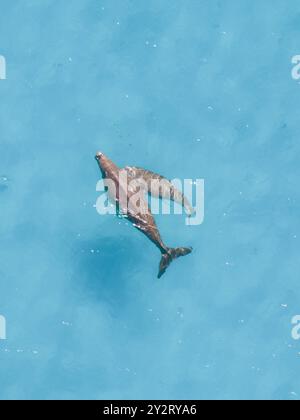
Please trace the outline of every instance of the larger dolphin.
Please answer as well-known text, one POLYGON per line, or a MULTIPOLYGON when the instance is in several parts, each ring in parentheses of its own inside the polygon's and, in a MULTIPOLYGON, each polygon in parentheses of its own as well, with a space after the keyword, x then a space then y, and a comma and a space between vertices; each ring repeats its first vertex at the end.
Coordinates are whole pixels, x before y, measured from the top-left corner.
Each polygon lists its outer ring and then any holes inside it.
POLYGON ((190 254, 193 248, 170 248, 166 246, 162 240, 153 216, 148 206, 146 199, 141 198, 142 202, 139 207, 127 206, 128 202, 133 195, 137 193, 138 186, 141 188, 142 183, 148 193, 157 197, 170 199, 183 205, 189 215, 192 215, 194 210, 185 196, 171 184, 171 182, 159 175, 144 169, 133 167, 120 168, 101 152, 98 152, 95 157, 97 161, 104 179, 114 183, 115 187, 113 196, 110 190, 110 199, 117 204, 121 213, 124 213, 128 219, 133 225, 136 228, 149 238, 158 248, 162 255, 159 267, 158 279, 160 278, 174 259, 190 254), (128 188, 120 183, 120 173, 125 171, 128 178, 128 185, 132 181, 137 181, 136 188, 128 188), (120 196, 126 197, 126 210, 123 209, 125 201, 120 196), (159 183, 151 182, 154 180, 160 181, 159 183))

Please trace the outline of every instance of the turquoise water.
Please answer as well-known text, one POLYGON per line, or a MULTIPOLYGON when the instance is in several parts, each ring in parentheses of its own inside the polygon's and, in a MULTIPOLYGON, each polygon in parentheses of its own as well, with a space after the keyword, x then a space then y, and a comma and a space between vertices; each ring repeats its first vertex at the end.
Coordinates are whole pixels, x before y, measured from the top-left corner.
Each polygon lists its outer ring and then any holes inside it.
POLYGON ((6 317, 8 339, 0 341, 0 399, 97 398, 298 399, 300 395, 300 342, 291 339, 291 318, 300 313, 299 258, 299 175, 299 114, 300 86, 291 76, 291 58, 300 52, 299 38, 300 6, 298 1, 218 0, 147 0, 73 0, 69 2, 54 0, 0 0, 0 53, 7 62, 7 80, 0 80, 0 215, 0 313, 6 317), (141 234, 115 217, 100 217, 93 206, 97 200, 96 184, 100 174, 93 156, 100 149, 121 165, 139 165, 173 178, 205 178, 205 222, 199 227, 185 227, 184 217, 157 217, 158 225, 169 246, 194 246, 194 254, 174 263, 162 279, 156 278, 160 256, 154 246, 141 234))

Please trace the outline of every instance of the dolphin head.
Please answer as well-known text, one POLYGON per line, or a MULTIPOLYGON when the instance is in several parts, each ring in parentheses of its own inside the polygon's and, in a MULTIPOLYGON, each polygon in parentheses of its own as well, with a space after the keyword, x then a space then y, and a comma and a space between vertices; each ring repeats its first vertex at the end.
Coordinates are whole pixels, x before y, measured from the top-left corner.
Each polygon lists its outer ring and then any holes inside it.
POLYGON ((103 177, 107 177, 111 176, 111 178, 114 174, 118 173, 118 169, 116 165, 105 155, 101 152, 97 152, 95 158, 98 163, 99 166, 102 173, 103 177))
POLYGON ((105 155, 101 152, 97 152, 95 158, 99 163, 101 159, 101 158, 105 155))
POLYGON ((95 156, 95 158, 98 164, 103 176, 104 176, 105 178, 106 174, 105 170, 107 165, 106 163, 107 159, 103 153, 101 152, 97 152, 95 156))

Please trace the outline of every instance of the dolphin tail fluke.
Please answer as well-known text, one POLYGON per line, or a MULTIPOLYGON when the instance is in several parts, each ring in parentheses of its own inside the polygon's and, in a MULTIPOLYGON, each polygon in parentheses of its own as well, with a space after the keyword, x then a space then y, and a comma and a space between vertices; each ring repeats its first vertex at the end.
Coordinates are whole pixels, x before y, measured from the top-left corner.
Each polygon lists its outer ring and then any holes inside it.
POLYGON ((163 253, 162 258, 160 262, 158 278, 161 278, 162 276, 166 271, 169 266, 172 262, 174 260, 180 257, 185 256, 191 253, 192 252, 192 248, 168 248, 168 250, 164 255, 163 253))

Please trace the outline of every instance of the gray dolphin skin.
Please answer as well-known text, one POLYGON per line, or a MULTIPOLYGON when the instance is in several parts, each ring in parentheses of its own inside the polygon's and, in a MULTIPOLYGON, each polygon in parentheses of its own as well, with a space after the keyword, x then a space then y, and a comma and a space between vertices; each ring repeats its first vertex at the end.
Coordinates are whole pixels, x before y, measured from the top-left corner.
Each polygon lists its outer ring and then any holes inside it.
MULTIPOLYGON (((186 210, 189 215, 193 214, 194 210, 184 195, 173 186, 170 181, 159 175, 149 171, 139 168, 132 167, 120 168, 106 156, 102 153, 98 152, 95 157, 97 161, 104 180, 109 180, 115 184, 115 196, 110 196, 111 201, 115 202, 121 212, 124 205, 124 200, 122 200, 121 195, 126 196, 126 204, 135 193, 141 188, 138 181, 143 181, 144 192, 157 197, 169 199, 181 204, 186 210), (120 183, 120 173, 125 171, 128 178, 128 182, 137 181, 137 188, 128 188, 120 183), (153 188, 151 181, 160 180, 160 187, 153 188)), ((191 253, 193 248, 170 248, 166 246, 161 238, 160 234, 146 200, 140 203, 140 208, 126 207, 126 211, 123 212, 131 223, 154 243, 160 251, 162 255, 159 267, 158 279, 162 277, 173 260, 191 253), (141 208, 146 209, 146 211, 140 211, 141 208)))

